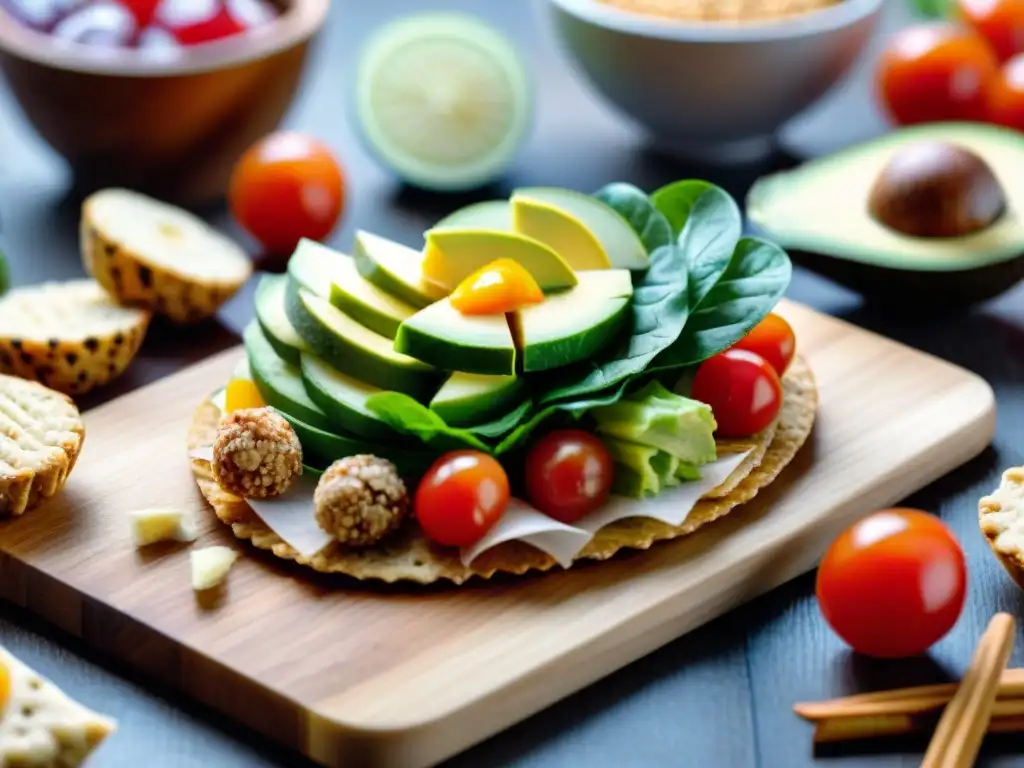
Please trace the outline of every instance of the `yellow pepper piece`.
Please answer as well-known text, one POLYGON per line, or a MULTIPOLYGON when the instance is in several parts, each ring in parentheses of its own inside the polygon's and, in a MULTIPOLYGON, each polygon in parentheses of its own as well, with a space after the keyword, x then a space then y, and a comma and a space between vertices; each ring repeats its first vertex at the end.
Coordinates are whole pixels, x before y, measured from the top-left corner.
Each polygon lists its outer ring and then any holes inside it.
POLYGON ((2 713, 6 706, 11 694, 11 677, 9 668, 6 664, 0 663, 0 713, 2 713))
POLYGON ((251 380, 238 378, 231 380, 226 387, 225 409, 228 414, 238 410, 263 407, 265 404, 257 388, 251 380))
POLYGON ((463 314, 472 315, 486 315, 512 312, 526 305, 535 304, 544 300, 543 292, 534 278, 522 265, 511 259, 498 259, 486 265, 464 279, 450 295, 450 302, 454 308, 463 314))

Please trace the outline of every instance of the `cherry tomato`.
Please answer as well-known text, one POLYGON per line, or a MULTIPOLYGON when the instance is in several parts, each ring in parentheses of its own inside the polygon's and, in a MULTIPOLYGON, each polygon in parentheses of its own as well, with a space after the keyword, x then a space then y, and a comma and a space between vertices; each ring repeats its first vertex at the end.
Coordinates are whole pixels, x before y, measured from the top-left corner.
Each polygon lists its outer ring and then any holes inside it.
POLYGON ((826 620, 836 633, 855 650, 866 655, 884 658, 899 658, 921 654, 946 634, 956 623, 965 602, 967 578, 964 554, 953 534, 938 518, 918 510, 895 508, 877 512, 857 522, 838 537, 829 548, 818 569, 816 590, 820 608, 826 620))
POLYGON ((900 125, 947 120, 982 121, 986 120, 986 89, 998 72, 998 60, 986 42, 974 33, 945 22, 933 22, 906 28, 892 35, 879 60, 876 73, 880 95, 892 119, 900 125))
POLYGON ((1024 53, 1010 58, 1003 66, 999 74, 990 85, 988 93, 988 111, 989 121, 997 124, 1024 131, 1024 53))
POLYGON ((1004 61, 1024 50, 1024 0, 957 0, 957 15, 987 41, 999 60, 1004 61))
POLYGON ((769 426, 778 414, 783 397, 781 381, 774 367, 761 356, 748 350, 732 348, 704 361, 698 368, 693 381, 691 392, 693 398, 710 406, 717 423, 716 435, 723 437, 748 437, 769 426))
POLYGON ((414 504, 415 514, 426 536, 439 544, 455 547, 471 546, 484 536, 505 511, 510 493, 508 477, 499 462, 482 451, 465 450, 446 453, 434 463, 421 480, 415 493, 414 504))
POLYGON ((248 149, 236 164, 230 182, 228 195, 230 208, 239 225, 259 241, 267 251, 276 254, 291 254, 300 239, 323 240, 332 232, 341 214, 345 199, 345 181, 339 164, 333 153, 322 141, 300 133, 284 131, 269 135, 248 149))
POLYGON ((732 349, 743 349, 758 354, 773 367, 780 377, 784 375, 795 354, 796 347, 794 331, 788 322, 779 315, 772 313, 767 316, 742 339, 734 345, 732 349))
POLYGON ((528 453, 525 464, 525 482, 529 498, 534 507, 548 516, 570 525, 604 504, 609 496, 614 475, 614 462, 607 448, 595 435, 577 428, 552 431, 535 443, 528 453))

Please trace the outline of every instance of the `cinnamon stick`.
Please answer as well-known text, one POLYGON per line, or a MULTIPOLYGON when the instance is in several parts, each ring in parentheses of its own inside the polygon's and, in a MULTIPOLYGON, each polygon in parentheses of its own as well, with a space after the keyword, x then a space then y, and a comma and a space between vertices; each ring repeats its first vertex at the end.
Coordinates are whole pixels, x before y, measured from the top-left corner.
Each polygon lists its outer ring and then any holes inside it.
MULTIPOLYGON (((934 731, 939 715, 939 708, 931 712, 911 714, 894 712, 875 715, 847 716, 821 719, 815 722, 814 741, 819 744, 905 736, 934 731)), ((1011 699, 995 702, 988 733, 1013 733, 1024 732, 1024 700, 1011 699)))
POLYGON ((979 642, 970 666, 953 698, 945 708, 922 762, 922 768, 968 768, 973 765, 990 722, 1001 676, 1013 647, 1015 623, 1013 617, 1006 613, 997 613, 979 642))

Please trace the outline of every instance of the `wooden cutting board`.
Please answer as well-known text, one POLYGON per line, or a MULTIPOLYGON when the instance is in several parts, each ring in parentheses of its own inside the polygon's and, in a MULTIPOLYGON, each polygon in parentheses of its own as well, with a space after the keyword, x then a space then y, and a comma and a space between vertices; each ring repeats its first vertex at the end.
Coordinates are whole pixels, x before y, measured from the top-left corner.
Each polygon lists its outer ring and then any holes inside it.
POLYGON ((84 453, 64 492, 54 503, 0 528, 0 596, 26 607, 106 653, 329 766, 429 766, 518 721, 741 603, 813 568, 832 538, 858 516, 901 499, 982 451, 994 433, 994 397, 988 385, 973 373, 785 301, 779 309, 797 329, 798 344, 818 378, 821 406, 812 438, 781 478, 754 501, 691 537, 606 562, 536 577, 437 589, 367 587, 281 563, 235 540, 209 513, 191 477, 185 440, 193 408, 225 380, 241 353, 237 348, 89 412, 84 453), (246 553, 229 576, 228 590, 215 605, 200 605, 190 588, 187 547, 173 545, 145 555, 132 548, 126 513, 153 506, 194 508, 204 522, 201 544, 230 543, 246 553))

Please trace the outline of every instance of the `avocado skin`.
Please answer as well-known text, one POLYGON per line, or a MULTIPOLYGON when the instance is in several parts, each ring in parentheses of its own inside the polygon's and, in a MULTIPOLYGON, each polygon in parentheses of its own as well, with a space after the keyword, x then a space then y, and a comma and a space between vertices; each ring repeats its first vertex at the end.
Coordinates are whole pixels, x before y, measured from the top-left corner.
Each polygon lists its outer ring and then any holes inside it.
POLYGON ((450 340, 439 338, 421 330, 413 325, 403 324, 399 329, 394 342, 394 350, 442 370, 494 375, 514 375, 516 354, 514 350, 479 347, 468 348, 462 345, 453 344, 450 340))
POLYGON ((787 252, 794 263, 861 294, 867 301, 885 303, 888 309, 904 312, 917 312, 964 308, 993 298, 1011 289, 1024 278, 1024 253, 1008 260, 971 269, 943 272, 895 268, 852 261, 830 255, 787 248, 787 252))

